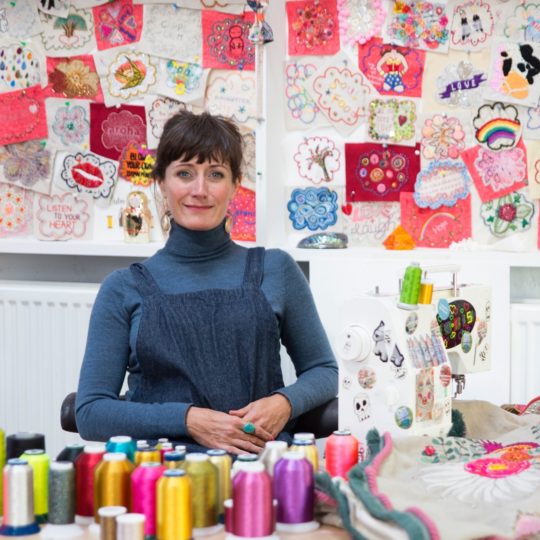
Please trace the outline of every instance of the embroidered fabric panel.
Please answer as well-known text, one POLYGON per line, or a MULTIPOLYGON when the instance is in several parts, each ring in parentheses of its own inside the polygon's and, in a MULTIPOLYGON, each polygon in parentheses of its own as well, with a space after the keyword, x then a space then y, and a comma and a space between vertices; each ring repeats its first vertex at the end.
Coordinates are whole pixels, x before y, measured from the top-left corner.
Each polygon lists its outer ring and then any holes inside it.
POLYGON ((48 98, 46 101, 46 108, 49 127, 49 141, 59 148, 69 148, 75 146, 85 147, 89 145, 90 123, 90 101, 82 100, 70 100, 55 98, 48 98))
POLYGON ((408 147, 396 145, 384 145, 365 143, 345 143, 346 174, 346 194, 347 202, 370 201, 400 201, 400 192, 412 192, 418 174, 420 170, 420 155, 419 144, 415 147, 408 147))
POLYGON ((340 50, 340 34, 336 0, 325 0, 315 3, 307 0, 291 1, 286 3, 286 7, 288 26, 288 54, 292 56, 313 55, 334 55, 340 50))
POLYGON ((82 99, 103 102, 103 94, 93 55, 80 55, 76 56, 57 58, 47 57, 48 86, 45 90, 46 97, 55 97, 71 99, 82 99))
POLYGON ((255 69, 255 45, 249 38, 250 29, 254 21, 254 14, 249 12, 240 15, 231 15, 204 9, 202 16, 202 26, 204 35, 202 65, 206 68, 252 71, 255 69))
POLYGON ((26 235, 31 231, 33 216, 32 209, 34 192, 6 183, 0 183, 0 238, 26 235))
POLYGON ((208 111, 213 114, 220 114, 228 117, 244 125, 255 127, 257 118, 256 103, 256 80, 253 72, 233 72, 226 70, 213 70, 208 81, 205 104, 208 111))
POLYGON ((90 196, 98 205, 106 206, 112 196, 117 180, 118 167, 116 162, 89 152, 63 152, 58 152, 55 162, 55 168, 53 180, 53 193, 62 192, 69 192, 73 194, 80 194, 90 196))
POLYGON ((4 44, 0 44, 0 95, 5 92, 9 92, 29 88, 36 85, 47 85, 47 76, 46 59, 45 54, 38 41, 34 40, 30 40, 24 43, 18 42, 12 42, 4 44))
POLYGON ((157 84, 158 72, 158 61, 152 57, 133 48, 116 48, 96 54, 96 65, 103 91, 105 105, 111 106, 142 98, 146 94, 151 93, 157 84))
POLYGON ((172 5, 144 5, 144 24, 140 47, 142 51, 152 55, 183 62, 201 63, 203 56, 203 35, 201 23, 201 10, 186 9, 172 5))
POLYGON ((419 50, 411 49, 392 44, 385 44, 381 38, 374 38, 358 46, 358 64, 360 69, 366 76, 380 95, 397 96, 422 97, 422 82, 426 52, 419 50))
POLYGON ((56 150, 49 141, 37 139, 0 146, 0 182, 5 182, 25 189, 43 193, 50 193, 54 158, 56 150))
POLYGON ((135 105, 125 105, 118 107, 109 108, 104 105, 96 103, 90 103, 90 148, 92 152, 113 160, 118 160, 124 149, 129 143, 146 144, 146 119, 144 107, 135 105))
POLYGON ((458 201, 451 207, 442 206, 436 209, 418 207, 414 199, 414 193, 402 192, 400 196, 401 212, 401 222, 406 231, 413 237, 416 247, 447 248, 454 242, 459 242, 472 236, 471 218, 471 202, 470 197, 458 201))
POLYGON ((44 94, 39 86, 34 86, 29 89, 3 93, 0 100, 0 118, 2 118, 3 127, 0 133, 0 145, 5 145, 29 140, 46 138, 48 134, 48 129, 45 109, 44 94))
POLYGON ((91 239, 94 208, 91 198, 70 193, 62 194, 34 196, 34 234, 41 240, 68 240, 72 239, 85 240, 91 239))
POLYGON ((92 9, 94 20, 95 37, 98 50, 103 50, 116 47, 130 45, 138 42, 141 37, 143 6, 133 5, 132 0, 114 0, 92 9))
POLYGON ((157 148, 163 129, 165 123, 171 116, 180 111, 185 110, 190 110, 189 104, 162 96, 150 96, 146 95, 144 99, 147 130, 147 147, 153 149, 157 148))
POLYGON ((40 13, 41 27, 42 27, 41 38, 43 46, 48 56, 55 57, 62 57, 70 55, 85 54, 91 53, 97 45, 95 40, 93 15, 91 10, 82 10, 71 7, 67 13, 62 16, 43 13, 40 13))

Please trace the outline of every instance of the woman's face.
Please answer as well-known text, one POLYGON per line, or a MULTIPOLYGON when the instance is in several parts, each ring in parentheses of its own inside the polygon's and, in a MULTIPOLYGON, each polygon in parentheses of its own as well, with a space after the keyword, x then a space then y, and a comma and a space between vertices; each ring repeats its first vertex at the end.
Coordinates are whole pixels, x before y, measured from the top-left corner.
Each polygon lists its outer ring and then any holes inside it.
POLYGON ((226 214, 228 206, 236 191, 238 183, 234 182, 231 169, 228 164, 210 161, 198 164, 196 157, 189 161, 185 161, 181 158, 170 163, 165 171, 165 176, 159 185, 168 207, 176 223, 188 229, 201 231, 213 229, 222 222, 226 214))

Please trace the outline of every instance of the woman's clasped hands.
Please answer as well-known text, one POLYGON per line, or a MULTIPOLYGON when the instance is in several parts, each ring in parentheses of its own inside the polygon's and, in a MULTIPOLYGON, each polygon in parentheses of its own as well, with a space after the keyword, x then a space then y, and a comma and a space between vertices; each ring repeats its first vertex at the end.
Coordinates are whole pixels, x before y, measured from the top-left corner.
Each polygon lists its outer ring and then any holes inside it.
POLYGON ((191 437, 201 445, 210 448, 220 448, 232 454, 253 453, 260 454, 267 441, 273 440, 283 429, 291 416, 291 407, 287 398, 280 394, 273 394, 250 403, 243 408, 226 413, 193 406, 189 409, 186 418, 186 424, 191 437))

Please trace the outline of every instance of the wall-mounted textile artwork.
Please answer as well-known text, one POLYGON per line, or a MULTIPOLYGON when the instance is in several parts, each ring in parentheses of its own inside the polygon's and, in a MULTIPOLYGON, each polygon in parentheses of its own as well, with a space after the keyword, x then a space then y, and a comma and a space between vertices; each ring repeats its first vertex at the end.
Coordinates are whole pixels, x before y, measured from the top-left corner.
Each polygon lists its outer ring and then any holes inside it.
POLYGON ((189 0, 180 7, 175 4, 124 0, 51 0, 44 2, 20 0, 0 2, 0 108, 3 124, 0 140, 0 237, 26 236, 40 240, 122 242, 126 238, 123 213, 132 199, 144 201, 146 221, 145 241, 161 242, 167 236, 161 225, 163 209, 152 175, 155 153, 166 120, 180 110, 207 111, 231 118, 239 127, 246 145, 241 187, 228 210, 233 219, 232 239, 251 242, 256 241, 256 207, 255 130, 260 119, 257 86, 259 73, 256 60, 270 30, 264 19, 265 6, 261 1, 248 4, 242 0, 228 0, 212 6, 203 0, 189 0))
POLYGON ((384 239, 399 225, 412 237, 417 247, 469 247, 475 243, 495 249, 535 250, 539 244, 538 217, 540 190, 540 5, 531 1, 475 0, 423 1, 401 0, 371 1, 328 0, 313 2, 286 1, 287 39, 283 96, 288 134, 281 150, 287 165, 287 188, 283 202, 288 217, 287 240, 292 248, 305 236, 296 215, 290 213, 291 193, 310 184, 327 188, 337 194, 337 216, 333 223, 325 219, 316 225, 320 231, 349 234, 349 246, 383 246, 384 239))

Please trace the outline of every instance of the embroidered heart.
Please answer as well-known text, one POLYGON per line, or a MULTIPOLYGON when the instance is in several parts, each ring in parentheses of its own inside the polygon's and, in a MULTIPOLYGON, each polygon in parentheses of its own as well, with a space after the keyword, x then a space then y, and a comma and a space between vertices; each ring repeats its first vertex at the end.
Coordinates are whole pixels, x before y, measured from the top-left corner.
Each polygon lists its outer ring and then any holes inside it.
POLYGON ((407 117, 404 115, 399 115, 398 118, 398 122, 400 126, 403 126, 407 121, 407 117))
POLYGON ((346 215, 351 215, 352 211, 353 208, 351 203, 348 203, 341 206, 341 208, 342 212, 346 215))
POLYGON ((60 35, 58 38, 59 42, 67 46, 74 46, 78 45, 79 41, 80 41, 78 36, 74 35, 72 36, 60 35))

